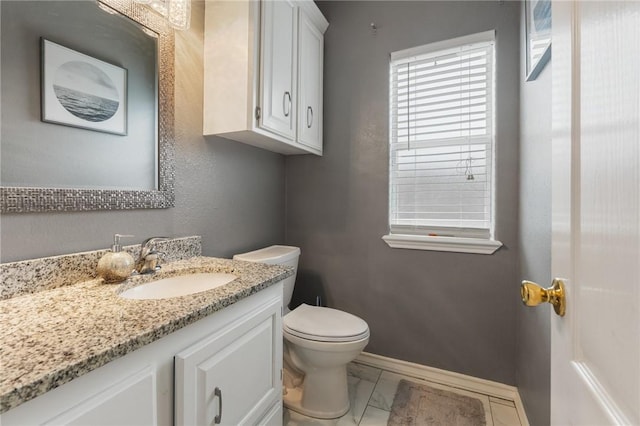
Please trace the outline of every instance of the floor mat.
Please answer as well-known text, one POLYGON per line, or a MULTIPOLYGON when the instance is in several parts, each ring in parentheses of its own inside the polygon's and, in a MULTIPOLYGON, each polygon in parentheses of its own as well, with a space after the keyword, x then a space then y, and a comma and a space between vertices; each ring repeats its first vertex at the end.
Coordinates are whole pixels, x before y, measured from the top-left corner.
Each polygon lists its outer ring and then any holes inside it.
POLYGON ((483 404, 479 399, 435 388, 422 384, 401 380, 398 386, 391 409, 391 414, 388 421, 388 426, 487 426, 483 404))

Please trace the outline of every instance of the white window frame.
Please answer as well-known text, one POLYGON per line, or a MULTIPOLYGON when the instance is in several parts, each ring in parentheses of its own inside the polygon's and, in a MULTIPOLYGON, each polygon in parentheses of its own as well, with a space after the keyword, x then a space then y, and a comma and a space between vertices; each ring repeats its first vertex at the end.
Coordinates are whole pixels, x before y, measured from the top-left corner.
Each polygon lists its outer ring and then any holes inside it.
MULTIPOLYGON (((427 250, 484 254, 492 254, 501 247, 502 243, 494 238, 495 219, 495 113, 495 65, 493 71, 491 124, 492 128, 491 157, 490 161, 491 167, 491 222, 489 231, 478 229, 465 229, 454 227, 442 227, 430 226, 426 227, 404 226, 391 223, 392 212, 391 197, 392 186, 390 173, 389 193, 390 198, 389 209, 389 234, 382 236, 383 240, 392 248, 427 250)), ((489 42, 495 43, 495 31, 491 30, 485 32, 429 44, 392 53, 390 59, 390 65, 397 61, 419 55, 423 55, 478 43, 489 42)), ((392 101, 390 92, 390 156, 392 156, 391 147, 392 139, 391 128, 393 109, 391 105, 392 101)), ((390 157, 390 172, 392 168, 391 164, 392 158, 390 157)), ((494 45, 494 59, 495 57, 495 44, 494 45)))

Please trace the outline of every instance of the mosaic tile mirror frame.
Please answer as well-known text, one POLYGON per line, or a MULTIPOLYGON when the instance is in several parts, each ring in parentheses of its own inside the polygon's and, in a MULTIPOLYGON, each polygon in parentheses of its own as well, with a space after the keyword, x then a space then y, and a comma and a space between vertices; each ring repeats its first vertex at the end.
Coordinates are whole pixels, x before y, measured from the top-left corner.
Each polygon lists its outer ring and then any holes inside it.
POLYGON ((124 209, 163 208, 174 207, 174 57, 175 43, 173 31, 162 17, 145 7, 130 0, 99 0, 97 4, 100 8, 114 14, 118 13, 129 18, 157 37, 156 68, 157 90, 157 160, 157 178, 156 189, 148 190, 73 188, 62 188, 7 186, 0 187, 0 212, 5 213, 15 213, 69 211, 111 210, 124 209))

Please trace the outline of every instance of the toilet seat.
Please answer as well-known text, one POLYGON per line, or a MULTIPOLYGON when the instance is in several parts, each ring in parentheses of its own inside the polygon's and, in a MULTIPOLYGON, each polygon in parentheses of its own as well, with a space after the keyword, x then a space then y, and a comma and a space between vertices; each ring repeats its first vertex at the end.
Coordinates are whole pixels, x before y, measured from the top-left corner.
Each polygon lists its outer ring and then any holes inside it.
POLYGON ((283 328, 284 332, 302 339, 323 342, 352 342, 361 340, 369 337, 369 329, 367 323, 357 316, 335 309, 302 304, 298 307, 283 317, 283 328))

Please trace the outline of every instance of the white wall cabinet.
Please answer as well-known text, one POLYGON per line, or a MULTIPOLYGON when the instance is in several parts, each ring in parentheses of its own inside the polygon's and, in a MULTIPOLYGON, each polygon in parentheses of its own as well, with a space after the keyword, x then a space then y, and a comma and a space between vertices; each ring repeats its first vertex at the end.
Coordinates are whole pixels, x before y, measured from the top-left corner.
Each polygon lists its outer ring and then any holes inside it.
POLYGON ((215 389, 221 389, 223 398, 221 424, 257 424, 282 425, 281 371, 282 367, 282 328, 281 324, 282 284, 277 284, 137 350, 2 414, 0 420, 2 426, 35 424, 52 425, 178 425, 213 424, 215 416, 219 415, 215 389))
POLYGON ((215 135, 285 154, 322 154, 322 107, 323 39, 328 23, 312 0, 245 0, 233 2, 215 0, 207 2, 205 14, 204 91, 204 112, 203 135, 215 135))

